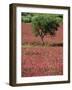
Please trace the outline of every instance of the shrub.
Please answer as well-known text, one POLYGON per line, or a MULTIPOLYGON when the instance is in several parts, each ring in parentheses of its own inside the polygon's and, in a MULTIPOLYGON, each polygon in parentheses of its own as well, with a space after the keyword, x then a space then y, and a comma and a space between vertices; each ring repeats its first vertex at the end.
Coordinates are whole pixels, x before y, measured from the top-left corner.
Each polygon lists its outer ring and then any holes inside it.
POLYGON ((26 23, 30 23, 31 21, 31 16, 29 15, 25 16, 22 16, 22 22, 26 23))

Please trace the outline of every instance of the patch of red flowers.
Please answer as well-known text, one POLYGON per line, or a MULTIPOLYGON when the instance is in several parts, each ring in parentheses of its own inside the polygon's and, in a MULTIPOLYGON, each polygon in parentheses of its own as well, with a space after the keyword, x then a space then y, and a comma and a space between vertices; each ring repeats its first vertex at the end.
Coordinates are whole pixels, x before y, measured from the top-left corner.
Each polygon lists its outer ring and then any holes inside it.
POLYGON ((25 77, 30 76, 38 76, 53 75, 62 75, 63 73, 63 54, 62 47, 53 47, 45 48, 38 47, 34 48, 22 48, 22 76, 27 76, 25 77), (37 51, 38 53, 39 54, 36 53, 37 51))

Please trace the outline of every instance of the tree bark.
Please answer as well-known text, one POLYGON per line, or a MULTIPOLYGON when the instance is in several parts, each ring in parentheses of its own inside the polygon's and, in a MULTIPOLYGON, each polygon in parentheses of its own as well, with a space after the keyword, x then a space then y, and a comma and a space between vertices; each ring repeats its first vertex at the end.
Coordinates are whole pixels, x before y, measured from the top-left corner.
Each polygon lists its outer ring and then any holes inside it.
POLYGON ((43 38, 45 37, 41 37, 42 43, 43 46, 45 44, 43 38))

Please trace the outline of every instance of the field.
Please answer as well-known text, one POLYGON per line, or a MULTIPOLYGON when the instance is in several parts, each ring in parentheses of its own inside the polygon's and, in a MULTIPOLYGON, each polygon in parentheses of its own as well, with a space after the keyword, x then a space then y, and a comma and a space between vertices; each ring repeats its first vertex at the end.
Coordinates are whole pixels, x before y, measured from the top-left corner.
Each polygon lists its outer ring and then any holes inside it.
POLYGON ((42 43, 40 37, 35 37, 32 32, 32 25, 29 23, 22 23, 22 57, 21 61, 22 59, 21 63, 22 61, 21 69, 22 73, 21 71, 22 77, 40 76, 55 75, 63 75, 63 44, 62 46, 63 38, 63 29, 62 24, 58 29, 58 31, 57 31, 55 36, 52 36, 48 35, 45 37, 44 38, 45 46, 42 46, 41 43, 42 43))

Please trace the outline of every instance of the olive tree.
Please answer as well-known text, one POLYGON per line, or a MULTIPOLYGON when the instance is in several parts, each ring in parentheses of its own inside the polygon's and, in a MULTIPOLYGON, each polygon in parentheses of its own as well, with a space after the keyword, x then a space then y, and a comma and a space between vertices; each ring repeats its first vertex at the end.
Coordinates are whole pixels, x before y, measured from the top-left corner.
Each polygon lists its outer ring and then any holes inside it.
POLYGON ((57 31, 59 26, 62 21, 62 19, 56 15, 46 15, 40 14, 38 15, 34 15, 36 16, 32 17, 32 25, 33 29, 32 30, 34 34, 36 37, 39 36, 40 36, 43 46, 44 44, 44 37, 48 34, 53 35, 51 36, 55 35, 56 31, 57 31))

